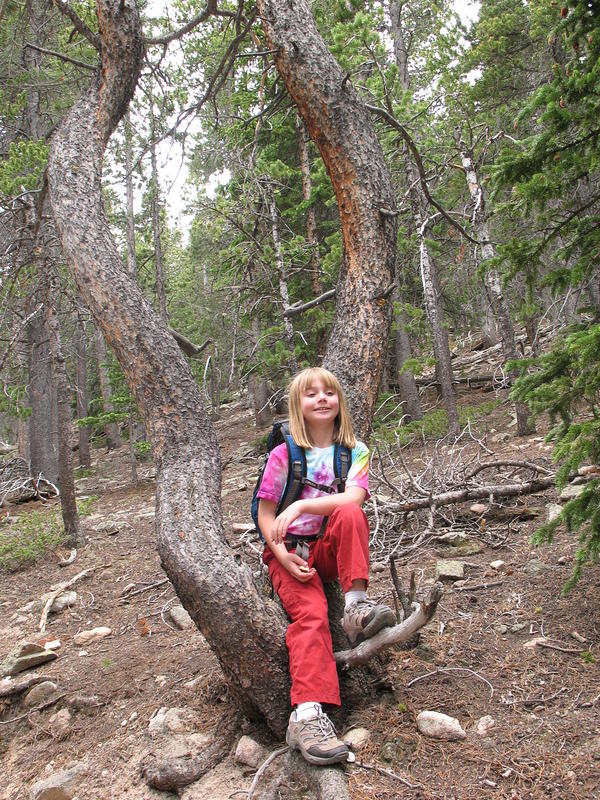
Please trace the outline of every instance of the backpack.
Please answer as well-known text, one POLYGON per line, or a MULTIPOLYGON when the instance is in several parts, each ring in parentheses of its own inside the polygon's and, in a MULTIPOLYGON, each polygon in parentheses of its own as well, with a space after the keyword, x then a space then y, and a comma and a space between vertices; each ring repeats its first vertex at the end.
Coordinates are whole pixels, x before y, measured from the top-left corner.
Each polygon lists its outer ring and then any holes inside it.
MULTIPOLYGON (((279 444, 286 443, 288 458, 288 473, 286 483, 276 509, 276 516, 291 504, 299 498, 305 485, 330 493, 335 492, 335 486, 339 486, 338 491, 343 493, 351 461, 351 452, 349 448, 336 443, 334 447, 334 471, 335 479, 332 485, 319 484, 307 478, 307 469, 305 449, 297 444, 290 433, 288 420, 274 423, 267 440, 267 452, 259 472, 252 498, 251 513, 256 529, 261 539, 263 539, 258 523, 258 510, 259 498, 257 497, 270 452, 279 444)), ((324 518, 321 534, 324 529, 327 518, 324 518)))

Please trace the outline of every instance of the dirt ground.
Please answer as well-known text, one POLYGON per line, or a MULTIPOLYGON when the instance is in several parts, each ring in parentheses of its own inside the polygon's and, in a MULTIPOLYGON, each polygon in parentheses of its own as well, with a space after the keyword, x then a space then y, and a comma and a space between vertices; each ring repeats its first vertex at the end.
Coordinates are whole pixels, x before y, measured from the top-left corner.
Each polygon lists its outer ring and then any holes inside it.
MULTIPOLYGON (((430 538, 397 549, 399 572, 405 583, 414 569, 423 589, 432 584, 438 558, 457 558, 465 563, 465 581, 448 584, 435 617, 423 631, 417 648, 392 652, 389 664, 390 690, 375 707, 349 714, 345 725, 367 727, 371 739, 347 771, 353 799, 434 798, 465 800, 476 798, 591 798, 600 796, 600 698, 598 661, 600 657, 600 570, 591 567, 567 598, 560 591, 572 570, 577 537, 561 530, 553 544, 534 549, 529 537, 558 496, 554 489, 509 503, 515 514, 499 519, 469 512, 469 502, 436 522, 442 535, 445 523, 468 532, 472 550, 464 556, 430 538), (425 708, 458 717, 468 736, 454 743, 426 738, 417 732, 415 716, 425 708), (478 721, 488 714, 495 724, 482 736, 475 731, 478 721), (524 520, 524 506, 539 516, 524 520), (505 563, 495 569, 489 565, 499 559, 505 563)), ((50 617, 46 638, 62 642, 57 660, 20 675, 40 674, 58 684, 59 699, 40 711, 25 708, 22 695, 0 701, 0 799, 23 800, 34 783, 76 762, 85 764, 86 774, 77 792, 78 800, 106 797, 149 798, 170 796, 148 789, 139 770, 155 745, 148 735, 148 722, 159 708, 187 708, 194 718, 194 731, 211 736, 216 720, 228 701, 227 689, 215 659, 199 631, 175 629, 167 610, 178 601, 160 566, 154 542, 154 484, 150 465, 140 469, 148 475, 132 486, 125 448, 116 453, 95 452, 92 474, 77 481, 79 496, 97 496, 92 515, 82 520, 89 541, 71 565, 59 567, 64 548, 20 572, 3 573, 0 600, 0 660, 22 640, 39 641, 39 611, 15 616, 17 609, 86 569, 93 570, 72 587, 78 594, 76 605, 50 617), (81 647, 72 640, 79 631, 108 625, 111 636, 81 647), (96 696, 97 704, 79 710, 72 701, 77 695, 96 696), (54 716, 67 707, 71 716, 66 723, 54 716)), ((223 452, 223 503, 225 532, 229 542, 258 568, 257 545, 232 525, 247 522, 257 460, 251 445, 258 435, 242 402, 226 408, 217 426, 223 452)), ((496 458, 549 461, 549 452, 539 433, 525 440, 514 437, 508 405, 504 401, 486 416, 482 436, 496 458), (495 445, 492 431, 506 432, 495 445)), ((185 798, 238 798, 246 796, 253 776, 229 759, 181 795, 185 798)), ((379 570, 395 539, 370 511, 378 531, 372 554, 379 570)), ((392 602, 392 582, 387 568, 373 574, 370 593, 392 602)), ((29 514, 39 502, 9 507, 10 515, 29 514)), ((307 790, 296 784, 285 796, 303 798, 307 790)), ((372 492, 390 494, 384 484, 374 478, 372 492)), ((419 444, 409 449, 415 464, 422 458, 419 444)))

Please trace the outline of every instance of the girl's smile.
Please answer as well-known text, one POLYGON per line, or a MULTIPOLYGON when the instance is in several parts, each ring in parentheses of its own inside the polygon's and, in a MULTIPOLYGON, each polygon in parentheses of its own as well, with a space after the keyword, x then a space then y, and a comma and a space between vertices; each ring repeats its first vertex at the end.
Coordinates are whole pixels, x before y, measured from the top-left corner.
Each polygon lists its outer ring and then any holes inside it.
POLYGON ((302 415, 309 427, 314 424, 321 425, 324 423, 333 424, 339 412, 339 399, 337 393, 332 389, 326 386, 318 377, 302 394, 300 401, 302 415))

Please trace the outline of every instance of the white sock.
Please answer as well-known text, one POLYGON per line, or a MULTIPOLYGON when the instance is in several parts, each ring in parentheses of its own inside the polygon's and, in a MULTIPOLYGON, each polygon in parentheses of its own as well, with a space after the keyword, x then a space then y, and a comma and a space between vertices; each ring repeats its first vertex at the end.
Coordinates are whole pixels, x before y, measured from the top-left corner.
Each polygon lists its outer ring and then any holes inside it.
POLYGON ((367 599, 367 594, 366 590, 351 590, 346 592, 344 596, 345 600, 345 610, 354 602, 367 599))
POLYGON ((295 715, 295 721, 301 721, 315 716, 322 712, 321 704, 313 701, 314 702, 304 702, 297 705, 294 713, 295 715))

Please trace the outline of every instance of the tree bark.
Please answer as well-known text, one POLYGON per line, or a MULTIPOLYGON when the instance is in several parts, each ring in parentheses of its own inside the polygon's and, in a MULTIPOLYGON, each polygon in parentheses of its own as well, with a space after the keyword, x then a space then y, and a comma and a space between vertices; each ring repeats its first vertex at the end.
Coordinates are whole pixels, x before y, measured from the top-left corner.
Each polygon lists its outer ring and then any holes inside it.
POLYGON ((323 364, 336 374, 347 393, 354 424, 358 435, 366 438, 372 422, 387 348, 391 321, 391 293, 393 289, 397 223, 395 214, 384 213, 395 208, 394 192, 381 147, 369 114, 350 81, 329 51, 318 31, 306 0, 258 0, 258 7, 268 47, 273 50, 276 66, 314 143, 318 147, 333 185, 339 211, 344 249, 336 293, 336 312, 323 364))
POLYGON ((278 607, 258 594, 248 567, 235 561, 223 535, 220 507, 220 465, 216 438, 189 367, 171 335, 124 269, 102 205, 101 186, 102 160, 106 144, 133 93, 141 65, 143 49, 139 17, 134 0, 96 0, 102 40, 102 71, 55 131, 51 144, 48 171, 49 193, 65 258, 85 301, 123 368, 152 444, 157 471, 157 504, 156 523, 159 553, 164 568, 183 603, 214 650, 235 698, 244 711, 260 716, 280 736, 287 726, 289 682, 287 652, 284 644, 286 623, 278 607))

